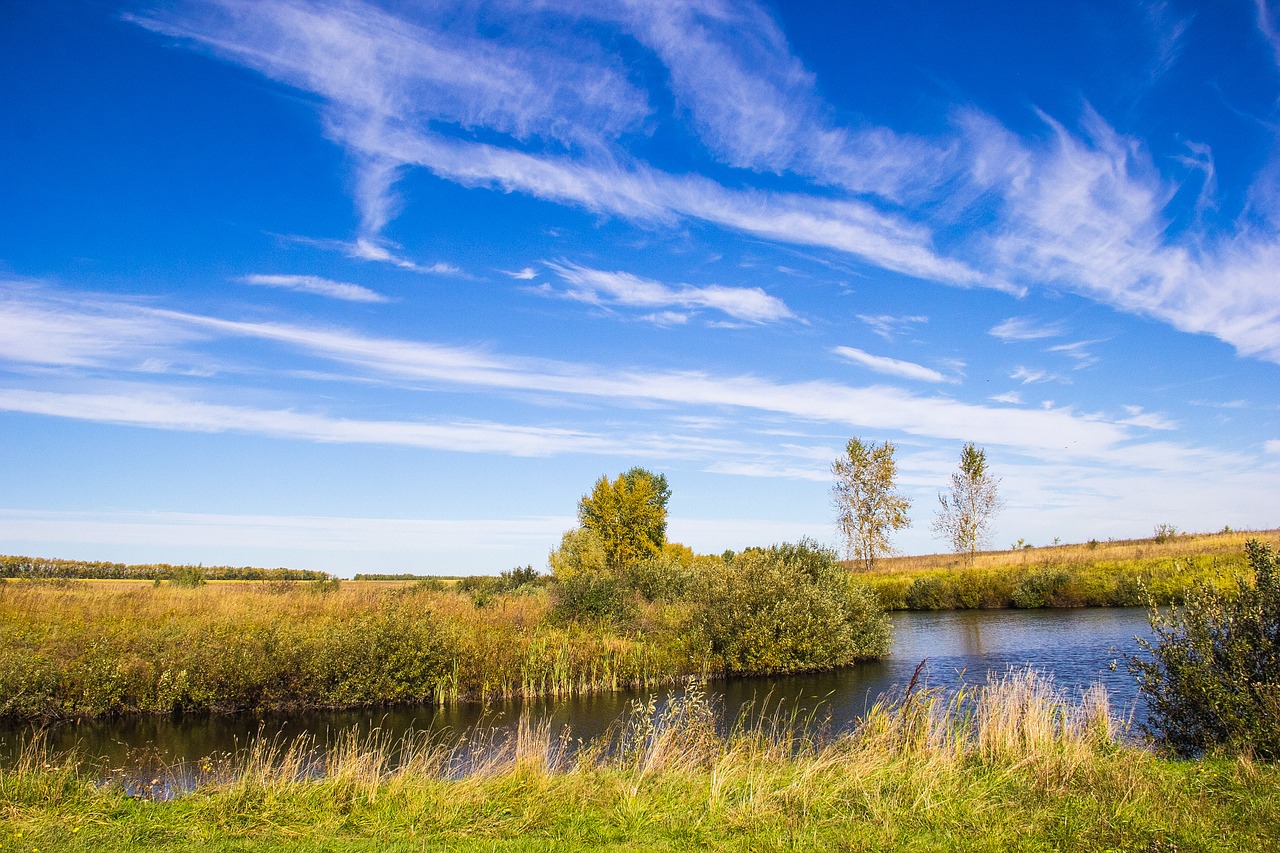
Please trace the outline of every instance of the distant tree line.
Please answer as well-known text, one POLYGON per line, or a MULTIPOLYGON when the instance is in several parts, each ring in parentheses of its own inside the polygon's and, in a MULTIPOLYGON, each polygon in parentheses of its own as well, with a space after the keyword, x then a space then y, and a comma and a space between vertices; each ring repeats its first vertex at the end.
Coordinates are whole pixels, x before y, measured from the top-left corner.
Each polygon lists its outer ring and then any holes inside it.
POLYGON ((128 564, 98 561, 82 561, 21 556, 0 556, 0 577, 37 579, 170 580, 200 574, 205 580, 274 580, 303 581, 328 579, 328 574, 322 571, 274 568, 216 566, 211 567, 163 564, 128 564))

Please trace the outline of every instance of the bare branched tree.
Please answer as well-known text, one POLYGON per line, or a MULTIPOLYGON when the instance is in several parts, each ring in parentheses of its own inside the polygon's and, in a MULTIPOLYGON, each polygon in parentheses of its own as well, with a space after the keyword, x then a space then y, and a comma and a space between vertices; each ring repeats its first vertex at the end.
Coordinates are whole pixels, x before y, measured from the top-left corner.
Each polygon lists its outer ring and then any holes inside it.
POLYGON ((962 448, 959 470, 952 474, 950 492, 939 495, 939 508, 931 527, 935 535, 948 541, 956 553, 965 555, 968 566, 973 565, 977 550, 990 543, 992 532, 991 525, 994 517, 1003 507, 1003 502, 998 493, 999 480, 991 476, 984 451, 971 442, 962 448))

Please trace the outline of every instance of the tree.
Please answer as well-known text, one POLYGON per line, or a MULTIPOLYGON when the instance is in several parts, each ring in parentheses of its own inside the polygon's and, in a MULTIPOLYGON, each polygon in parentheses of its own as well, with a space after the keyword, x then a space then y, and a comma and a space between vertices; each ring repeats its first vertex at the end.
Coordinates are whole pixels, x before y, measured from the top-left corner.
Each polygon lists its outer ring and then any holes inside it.
POLYGON ((950 542, 956 553, 966 555, 968 564, 972 565, 979 547, 989 544, 992 535, 991 524, 994 516, 1004 506, 998 492, 999 479, 993 478, 989 470, 984 449, 977 448, 971 441, 963 447, 960 458, 959 470, 951 475, 951 487, 948 494, 939 494, 939 507, 931 528, 935 535, 950 542))
POLYGON ((654 493, 654 504, 661 509, 663 516, 663 530, 665 535, 665 523, 667 508, 671 493, 666 477, 662 474, 656 474, 642 467, 636 466, 623 473, 621 477, 633 488, 640 479, 647 478, 651 483, 654 493))
POLYGON ((1138 640, 1149 658, 1132 657, 1128 665, 1151 709, 1145 728, 1161 745, 1180 755, 1190 757, 1218 749, 1249 754, 1264 760, 1280 759, 1280 628, 1280 562, 1271 546, 1252 539, 1246 543, 1246 557, 1254 574, 1253 585, 1241 579, 1233 593, 1225 594, 1214 587, 1198 586, 1189 593, 1183 606, 1159 610, 1151 603, 1149 615, 1155 641, 1138 640))
POLYGON ((597 536, 603 549, 609 569, 618 575, 628 563, 658 555, 664 546, 667 514, 666 504, 671 494, 664 475, 656 475, 642 468, 633 468, 611 481, 604 475, 597 481, 591 493, 583 496, 579 503, 578 514, 582 526, 597 536))
POLYGON ((846 542, 846 554, 861 561, 867 570, 873 569, 875 558, 893 553, 889 538, 890 533, 910 525, 907 513, 911 502, 895 490, 896 464, 894 460, 895 446, 887 441, 878 446, 873 443, 864 443, 855 436, 848 441, 845 454, 834 461, 832 467, 835 483, 833 487, 833 502, 837 511, 837 524, 846 542))

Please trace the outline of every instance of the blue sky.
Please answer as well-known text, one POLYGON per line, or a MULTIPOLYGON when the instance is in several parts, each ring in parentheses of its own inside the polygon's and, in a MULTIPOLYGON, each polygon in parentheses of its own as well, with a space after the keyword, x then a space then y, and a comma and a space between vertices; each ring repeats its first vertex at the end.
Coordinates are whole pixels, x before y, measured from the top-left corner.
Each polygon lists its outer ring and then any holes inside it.
POLYGON ((1157 523, 1193 531, 1274 526, 1280 458, 1280 7, 1258 0, 1211 2, 597 2, 388 3, 228 0, 167 3, 8 2, 0 13, 0 471, 0 551, 75 558, 293 566, 340 572, 487 573, 545 560, 596 477, 640 465, 666 473, 673 491, 669 535, 705 553, 810 536, 835 544, 829 466, 850 436, 894 442, 914 524, 895 539, 907 554, 945 550, 928 527, 964 441, 985 447, 1006 501, 994 545, 1148 535, 1157 523))

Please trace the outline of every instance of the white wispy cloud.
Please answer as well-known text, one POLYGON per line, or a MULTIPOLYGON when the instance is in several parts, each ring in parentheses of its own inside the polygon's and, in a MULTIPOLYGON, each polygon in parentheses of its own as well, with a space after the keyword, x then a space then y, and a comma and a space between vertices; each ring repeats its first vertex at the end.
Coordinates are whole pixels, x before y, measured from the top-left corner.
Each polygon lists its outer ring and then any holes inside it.
POLYGON ((774 322, 795 317, 783 301, 758 288, 732 287, 717 285, 697 286, 682 284, 673 286, 625 272, 598 270, 567 262, 547 263, 569 287, 562 291, 547 288, 543 291, 594 304, 650 308, 676 307, 692 309, 702 308, 719 311, 737 320, 754 323, 774 322))
POLYGON ((833 352, 842 357, 875 372, 907 379, 937 383, 954 381, 935 370, 915 363, 871 354, 856 348, 844 346, 833 347, 833 352))
POLYGON ((210 403, 136 385, 126 393, 82 393, 0 388, 0 410, 122 425, 199 432, 235 432, 327 443, 380 444, 473 453, 493 453, 516 456, 548 456, 563 453, 619 453, 623 446, 614 440, 578 431, 474 421, 435 423, 351 419, 280 409, 268 409, 210 403))
POLYGON ((399 268, 421 273, 437 275, 456 275, 462 272, 460 268, 452 264, 440 261, 429 264, 422 264, 395 253, 385 241, 373 239, 369 237, 360 237, 351 242, 337 241, 337 246, 350 257, 358 259, 390 264, 399 268))
POLYGON ((1256 17, 1256 25, 1261 35, 1271 51, 1274 64, 1280 70, 1280 30, 1277 29, 1275 17, 1268 4, 1267 0, 1254 0, 1256 17))
POLYGON ((1063 376, 1043 370, 1028 367, 1020 365, 1010 373, 1010 378, 1023 384, 1032 384, 1048 382, 1063 382, 1067 381, 1063 376))
POLYGON ((1170 431, 1178 429, 1178 423, 1161 414, 1152 412, 1146 412, 1143 407, 1135 405, 1126 405, 1122 406, 1129 416, 1116 422, 1123 424, 1155 430, 1170 431))
POLYGON ((955 171, 948 143, 900 134, 884 127, 868 126, 856 129, 833 124, 829 119, 831 108, 818 95, 814 77, 791 51, 786 38, 765 7, 752 3, 694 3, 586 4, 557 0, 559 9, 616 23, 653 51, 668 71, 674 96, 689 110, 697 134, 714 156, 728 165, 763 172, 789 172, 859 193, 873 193, 895 201, 935 188, 955 171))
POLYGON ((874 333, 887 340, 892 341, 898 336, 911 333, 916 325, 927 323, 929 317, 920 315, 906 315, 902 316, 888 315, 870 315, 858 314, 858 319, 871 328, 874 333))
POLYGON ((254 274, 241 277, 239 280, 247 284, 279 288, 353 302, 381 303, 390 301, 388 297, 362 286, 309 275, 254 274))
POLYGON ((513 279, 525 281, 534 280, 537 276, 537 271, 530 267, 525 267, 518 271, 498 270, 513 279))
POLYGON ((150 313, 141 305, 119 301, 84 300, 50 295, 45 289, 27 282, 0 280, 0 362, 61 367, 107 367, 143 369, 145 365, 162 362, 174 346, 202 336, 195 329, 175 324, 150 313))
POLYGON ((431 275, 464 275, 463 270, 457 266, 443 261, 438 261, 428 264, 412 260, 399 253, 399 247, 381 238, 362 236, 352 240, 310 237, 302 235, 274 235, 283 240, 289 242, 341 253, 349 258, 377 263, 384 263, 404 270, 431 275))
POLYGON ((1064 354, 1076 362, 1075 369, 1084 369, 1099 363, 1099 358, 1092 352, 1088 348, 1102 342, 1101 340, 1086 340, 1071 343, 1052 346, 1047 348, 1047 352, 1064 354))
POLYGON ((990 329, 987 333, 1003 341, 1029 341, 1057 337, 1065 334, 1065 330, 1060 324, 1052 323, 1046 323, 1023 317, 1010 317, 990 329))
POLYGON ((990 134, 983 143, 997 146, 1006 169, 1001 187, 1005 208, 991 245, 1003 273, 1014 280, 1051 282, 1126 312, 1157 318, 1184 332, 1211 334, 1236 348, 1241 354, 1280 363, 1280 294, 1275 287, 1274 271, 1280 263, 1280 246, 1271 234, 1243 228, 1237 233, 1219 235, 1194 231, 1181 235, 1171 234, 1167 208, 1177 184, 1163 177, 1140 141, 1118 133, 1092 110, 1086 110, 1079 137, 1045 115, 1053 139, 1047 145, 1034 147, 1005 134, 990 134))
POLYGON ((989 397, 993 402, 997 402, 1015 405, 1020 405, 1024 402, 1021 396, 1017 391, 1011 391, 989 397))
MULTIPOLYGON (((634 160, 616 139, 649 114, 648 98, 628 81, 619 61, 596 43, 547 41, 544 27, 538 39, 503 44, 468 34, 465 11, 427 8, 413 22, 359 2, 303 4, 281 0, 263 0, 248 9, 236 0, 195 7, 183 6, 132 18, 150 29, 196 42, 233 61, 323 98, 327 134, 349 150, 358 169, 356 197, 364 222, 361 236, 377 250, 377 233, 397 208, 392 183, 405 167, 418 166, 463 185, 513 191, 639 221, 673 222, 683 216, 783 242, 837 249, 887 269, 951 284, 1005 286, 965 263, 938 254, 928 228, 858 200, 747 190, 731 190, 702 176, 673 176, 634 160), (506 144, 482 144, 435 132, 433 122, 494 130, 510 138, 506 144), (532 153, 519 148, 531 139, 552 144, 532 153)), ((897 172, 919 177, 921 171, 895 135, 876 129, 867 136, 876 170, 856 156, 847 176, 889 174, 888 162, 898 161, 897 172)), ((772 26, 769 17, 755 7, 743 7, 753 26, 772 26)), ((826 162, 834 132, 820 149, 795 161, 826 162)), ((689 30, 670 39, 655 35, 652 48, 696 35, 689 30)), ((794 86, 772 98, 780 106, 795 102, 794 86)), ((662 6, 635 15, 635 21, 667 16, 662 6)), ((707 132, 735 119, 719 115, 706 125, 707 132)), ((707 82, 705 75, 690 74, 690 92, 707 82)), ((694 27, 697 22, 676 14, 671 24, 694 27)), ((575 4, 562 13, 578 17, 586 8, 575 4)), ((770 47, 789 63, 783 41, 770 47)), ((748 81, 743 92, 765 91, 748 81)), ((701 116, 714 102, 699 100, 701 116)), ((520 21, 519 7, 504 9, 520 21)))
POLYGON ((661 326, 667 326, 684 325, 688 323, 689 319, 689 315, 682 313, 667 311, 657 313, 644 315, 639 319, 661 326))
POLYGON ((1280 454, 1280 439, 1274 439, 1272 440, 1267 440, 1264 444, 1264 449, 1267 454, 1280 454))
MULTIPOLYGON (((375 378, 521 394, 540 393, 606 401, 615 405, 662 404, 682 414, 726 407, 865 428, 895 430, 908 434, 1012 446, 1032 454, 1056 454, 1068 447, 1086 456, 1106 455, 1127 436, 1126 428, 1076 415, 1068 409, 1020 410, 976 405, 942 397, 921 397, 891 386, 860 387, 824 381, 785 382, 749 375, 715 375, 700 371, 659 371, 606 367, 499 355, 480 349, 360 335, 344 330, 279 323, 239 321, 132 305, 107 298, 83 295, 75 301, 82 310, 62 315, 62 338, 72 343, 48 355, 47 363, 69 367, 106 363, 84 351, 93 335, 100 353, 125 353, 121 365, 132 366, 138 322, 151 324, 158 340, 174 341, 178 358, 196 357, 182 348, 232 338, 268 341, 308 357, 354 368, 353 381, 375 378), (101 315, 115 316, 120 325, 104 326, 96 320, 101 315)), ((194 401, 189 408, 141 395, 132 409, 127 396, 94 391, 80 396, 44 396, 39 390, 14 388, 8 392, 11 404, 25 411, 77 418, 89 413, 106 422, 154 421, 170 428, 233 428, 328 441, 352 434, 382 436, 378 441, 428 442, 449 440, 504 445, 503 431, 497 427, 475 428, 446 424, 393 423, 372 425, 285 410, 260 410, 194 401)), ((595 439, 555 429, 522 433, 517 426, 509 444, 532 453, 556 446, 588 447, 595 439)), ((285 369, 274 356, 268 364, 246 365, 257 371, 285 369)), ((38 293, 24 292, 13 302, 43 304, 38 293)), ((651 444, 661 448, 665 439, 655 437, 651 444)))
MULTIPOLYGON (((1185 171, 1164 176, 1139 140, 1123 136, 1088 108, 1076 131, 1045 115, 1049 141, 1030 141, 971 109, 956 110, 949 129, 927 140, 875 126, 840 126, 768 10, 760 4, 590 4, 548 0, 532 9, 523 3, 435 4, 390 12, 357 0, 330 2, 216 0, 168 7, 131 18, 152 30, 195 42, 219 56, 318 97, 327 136, 345 149, 358 172, 352 185, 363 223, 355 247, 361 257, 413 265, 386 246, 380 232, 401 207, 394 185, 405 171, 417 167, 466 187, 512 192, 653 226, 672 227, 692 219, 762 239, 843 252, 875 267, 950 285, 992 287, 1018 295, 1033 287, 1064 288, 1122 311, 1159 319, 1185 332, 1212 334, 1248 356, 1280 363, 1280 303, 1272 272, 1280 262, 1273 163, 1263 163, 1248 203, 1270 230, 1242 224, 1172 230, 1167 209, 1184 177, 1200 172, 1202 211, 1213 203, 1214 169, 1208 148, 1189 142, 1186 156, 1162 161, 1185 171), (740 170, 798 175, 810 182, 802 191, 784 192, 692 174, 671 174, 645 161, 631 143, 664 117, 687 122, 715 159, 740 170), (635 39, 665 70, 669 94, 644 91, 612 44, 619 32, 635 39), (988 224, 945 252, 936 245, 934 228, 979 218, 988 224), (655 105, 673 98, 677 108, 671 116, 655 116, 655 105)), ((1274 18, 1264 0, 1255 0, 1259 30, 1274 47, 1274 18)), ((1182 24, 1173 24, 1162 55, 1175 57, 1182 24)))

